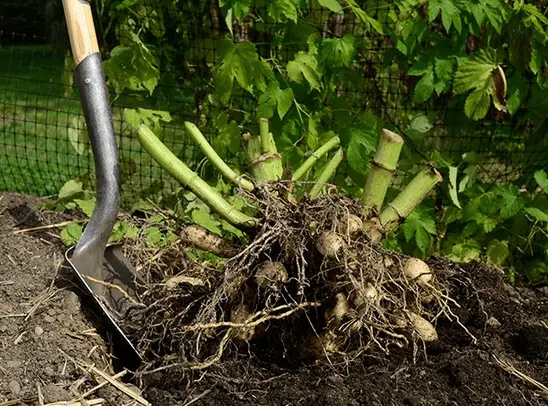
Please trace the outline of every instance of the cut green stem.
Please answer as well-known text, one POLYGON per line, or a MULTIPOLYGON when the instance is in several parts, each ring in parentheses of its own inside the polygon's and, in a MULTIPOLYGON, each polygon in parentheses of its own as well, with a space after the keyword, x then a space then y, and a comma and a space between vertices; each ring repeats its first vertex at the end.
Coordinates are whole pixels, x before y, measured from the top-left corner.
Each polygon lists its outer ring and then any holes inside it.
POLYGON ((399 222, 404 219, 417 207, 436 185, 442 181, 443 179, 439 172, 433 168, 427 168, 417 174, 409 183, 388 206, 380 215, 381 224, 385 231, 389 231, 396 227, 399 222))
POLYGON ((311 190, 309 196, 314 199, 319 196, 323 188, 328 181, 333 175, 336 172, 337 168, 342 161, 344 157, 344 153, 341 147, 334 155, 326 167, 320 175, 311 190))
POLYGON ((264 118, 261 118, 259 123, 260 133, 261 144, 262 154, 266 154, 271 152, 271 146, 269 136, 269 123, 268 119, 264 118))
POLYGON ((188 188, 210 207, 232 224, 236 225, 252 227, 258 225, 258 220, 246 215, 235 208, 224 199, 221 195, 174 155, 145 124, 141 124, 138 130, 138 140, 143 147, 161 167, 171 174, 176 179, 182 184, 188 188))
POLYGON ((334 148, 340 145, 340 141, 339 137, 335 136, 311 154, 305 161, 294 173, 292 177, 292 181, 296 182, 303 178, 310 169, 316 164, 318 160, 334 148))
POLYGON ((379 214, 389 186, 393 178, 404 141, 402 137, 395 133, 386 129, 383 129, 378 145, 375 157, 365 184, 362 196, 362 201, 365 207, 364 214, 368 217, 372 208, 379 214))
POLYGON ((248 191, 252 191, 254 187, 253 183, 243 178, 243 176, 238 174, 226 164, 209 143, 195 124, 189 122, 185 122, 185 128, 212 164, 228 179, 233 183, 248 191))
POLYGON ((256 137, 246 133, 243 138, 246 143, 246 153, 248 161, 249 170, 259 184, 267 182, 280 180, 283 175, 283 170, 281 157, 277 150, 272 133, 269 132, 269 124, 268 119, 260 118, 260 136, 256 137))

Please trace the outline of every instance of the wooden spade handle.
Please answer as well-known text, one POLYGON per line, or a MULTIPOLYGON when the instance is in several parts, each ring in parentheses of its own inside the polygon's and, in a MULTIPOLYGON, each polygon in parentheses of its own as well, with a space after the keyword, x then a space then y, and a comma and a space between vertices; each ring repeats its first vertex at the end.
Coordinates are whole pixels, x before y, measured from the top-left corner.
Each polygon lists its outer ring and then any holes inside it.
POLYGON ((63 0, 63 4, 68 31, 75 65, 77 66, 89 55, 99 52, 99 48, 94 24, 90 5, 88 1, 84 0, 63 0))

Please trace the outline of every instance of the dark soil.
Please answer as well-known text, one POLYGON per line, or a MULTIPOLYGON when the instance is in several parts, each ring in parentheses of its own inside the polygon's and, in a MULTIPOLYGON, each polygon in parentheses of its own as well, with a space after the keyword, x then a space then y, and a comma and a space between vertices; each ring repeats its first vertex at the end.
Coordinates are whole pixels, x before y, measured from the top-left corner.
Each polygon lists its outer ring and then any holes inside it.
MULTIPOLYGON (((37 390, 39 385, 45 404, 74 399, 96 385, 97 381, 88 373, 75 366, 69 357, 113 374, 110 357, 111 352, 101 335, 102 331, 95 316, 89 312, 81 300, 79 291, 71 281, 71 273, 63 266, 64 250, 56 228, 14 234, 14 232, 65 221, 68 217, 49 213, 41 213, 36 210, 41 200, 35 198, 4 193, 0 195, 0 405, 38 405, 37 390)), ((100 398, 107 400, 113 405, 130 404, 127 397, 107 386, 92 394, 91 399, 100 398)))
MULTIPOLYGON (((142 378, 144 396, 154 405, 400 405, 548 405, 548 391, 538 387, 538 383, 548 384, 548 297, 542 289, 515 289, 506 284, 500 272, 475 264, 462 267, 451 265, 452 273, 445 276, 454 287, 452 296, 461 304, 459 319, 477 339, 476 344, 461 326, 442 321, 437 324, 439 340, 423 349, 394 350, 390 355, 364 355, 354 360, 345 360, 334 357, 313 365, 299 366, 289 360, 270 356, 263 342, 239 352, 239 356, 224 360, 222 364, 191 376, 173 367, 142 378)), ((73 399, 95 385, 98 380, 91 374, 78 369, 66 355, 114 374, 107 336, 73 284, 68 270, 58 266, 62 261, 64 249, 57 236, 57 228, 14 234, 15 230, 66 221, 62 216, 36 212, 37 199, 0 193, 0 405, 9 400, 25 400, 28 405, 37 404, 37 383, 48 402, 73 399)), ((105 398, 104 405, 123 405, 132 403, 108 385, 89 398, 105 398)))

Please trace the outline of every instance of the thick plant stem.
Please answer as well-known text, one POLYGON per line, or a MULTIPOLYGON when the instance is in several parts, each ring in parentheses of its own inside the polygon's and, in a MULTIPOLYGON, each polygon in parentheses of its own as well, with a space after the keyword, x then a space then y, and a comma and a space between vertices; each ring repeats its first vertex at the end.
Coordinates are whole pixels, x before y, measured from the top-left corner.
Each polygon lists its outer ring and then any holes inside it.
POLYGON ((319 196, 323 188, 328 181, 333 175, 336 172, 337 168, 342 161, 344 157, 343 149, 341 147, 335 154, 330 161, 318 178, 316 182, 310 191, 309 196, 314 199, 319 196))
POLYGON ((221 195, 174 155, 159 139, 148 127, 142 124, 138 130, 138 140, 143 147, 161 167, 167 171, 182 184, 187 187, 211 208, 217 212, 229 222, 236 225, 252 227, 258 225, 258 220, 248 216, 236 209, 225 200, 221 195))
POLYGON ((368 218, 372 208, 379 214, 389 186, 393 178, 404 141, 402 137, 395 133, 386 129, 383 129, 378 145, 376 154, 366 181, 362 197, 362 201, 365 207, 364 213, 368 218))
POLYGON ((327 153, 340 144, 340 140, 337 136, 332 138, 327 142, 311 154, 306 160, 294 173, 292 177, 292 181, 296 182, 303 178, 310 169, 315 165, 317 161, 327 153))
POLYGON ((268 119, 265 118, 261 118, 259 124, 260 133, 261 145, 261 149, 263 154, 269 153, 271 148, 269 136, 269 123, 268 119))
POLYGON ((281 179, 283 175, 282 157, 278 152, 272 133, 269 130, 269 121, 265 118, 260 118, 260 130, 261 148, 262 154, 260 158, 260 164, 264 165, 266 178, 264 181, 276 181, 281 179))
POLYGON ((212 164, 228 179, 233 183, 248 191, 252 191, 254 187, 253 183, 252 183, 236 173, 226 164, 209 143, 197 126, 189 122, 185 122, 185 128, 212 164))
POLYGON ((381 224, 385 232, 392 230, 399 222, 407 217, 422 201, 438 183, 440 183, 443 179, 439 172, 433 168, 427 168, 417 174, 380 215, 381 224))
POLYGON ((246 144, 246 153, 248 161, 248 168, 258 184, 282 179, 283 171, 281 157, 277 150, 272 134, 269 132, 268 119, 260 118, 260 136, 258 138, 249 134, 244 134, 243 139, 246 144))
POLYGON ((248 162, 248 167, 251 174, 257 183, 260 184, 265 182, 269 180, 266 166, 264 165, 264 161, 261 161, 261 140, 256 136, 254 136, 246 132, 242 137, 243 142, 244 140, 245 146, 246 158, 248 162))

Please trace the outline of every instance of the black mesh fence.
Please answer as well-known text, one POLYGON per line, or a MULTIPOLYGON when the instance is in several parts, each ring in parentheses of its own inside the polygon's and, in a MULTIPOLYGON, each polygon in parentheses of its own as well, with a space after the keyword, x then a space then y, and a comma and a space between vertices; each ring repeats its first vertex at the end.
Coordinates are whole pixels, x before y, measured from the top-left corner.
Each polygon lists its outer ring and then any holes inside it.
MULTIPOLYGON (((93 162, 86 137, 77 89, 73 83, 68 40, 60 2, 46 2, 49 8, 42 13, 2 16, 6 9, 0 8, 0 190, 39 195, 54 195, 67 180, 76 177, 93 181, 93 162)), ((388 70, 383 67, 386 50, 391 47, 390 38, 365 34, 353 20, 329 17, 329 10, 315 9, 308 13, 325 13, 326 26, 312 28, 332 37, 340 30, 361 37, 356 58, 360 64, 361 88, 342 83, 337 88, 345 107, 357 111, 371 111, 404 133, 411 117, 424 113, 433 120, 433 127, 425 137, 408 141, 427 159, 435 149, 456 157, 470 151, 487 155, 481 166, 481 176, 490 183, 509 181, 528 176, 537 168, 548 166, 548 156, 540 149, 526 144, 531 130, 518 120, 491 112, 484 120, 471 126, 464 116, 462 105, 455 105, 449 96, 423 105, 412 102, 412 90, 416 80, 395 70, 388 70)), ((198 0, 194 2, 152 0, 146 10, 149 26, 154 26, 155 16, 159 16, 156 27, 165 38, 174 57, 162 68, 161 77, 152 102, 129 92, 111 94, 114 125, 117 133, 124 179, 123 193, 127 200, 160 189, 166 191, 176 185, 139 146, 135 134, 123 119, 123 108, 150 108, 169 111, 176 118, 171 122, 162 124, 161 136, 166 145, 194 169, 201 169, 202 156, 185 133, 183 122, 189 120, 197 123, 209 119, 200 108, 201 99, 210 85, 210 66, 217 56, 217 41, 222 35, 220 27, 222 21, 216 1, 198 0), (185 8, 189 14, 183 24, 172 24, 169 16, 175 6, 185 8)), ((253 41, 260 56, 267 57, 276 49, 271 45, 278 40, 275 27, 256 20, 253 24, 245 22, 234 27, 236 38, 253 41)), ((240 112, 254 110, 253 99, 244 92, 233 94, 225 109, 230 117, 238 120, 240 112)), ((283 47, 283 54, 275 55, 285 61, 291 60, 298 51, 306 48, 306 42, 283 47)), ((100 39, 107 52, 117 45, 121 34, 112 30, 100 39)), ((106 21, 95 8, 100 34, 109 30, 98 21, 106 21)), ((382 20, 384 14, 376 15, 373 7, 372 15, 382 20)), ((343 164, 340 170, 342 176, 347 169, 343 164)), ((46 7, 38 2, 36 7, 46 7)))

